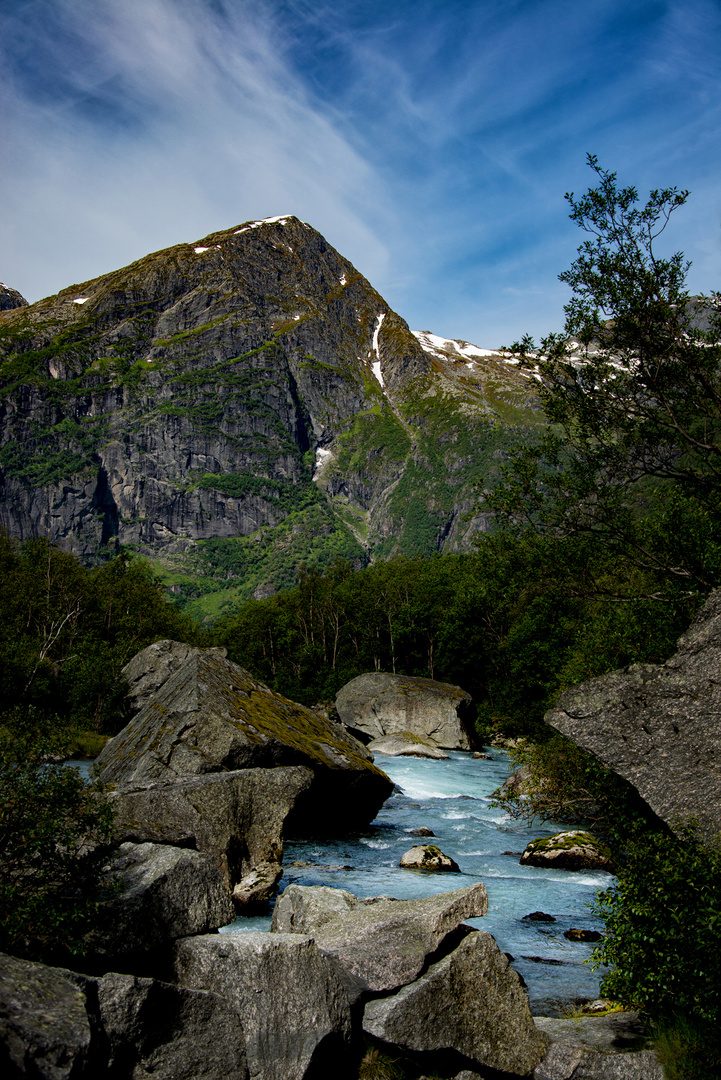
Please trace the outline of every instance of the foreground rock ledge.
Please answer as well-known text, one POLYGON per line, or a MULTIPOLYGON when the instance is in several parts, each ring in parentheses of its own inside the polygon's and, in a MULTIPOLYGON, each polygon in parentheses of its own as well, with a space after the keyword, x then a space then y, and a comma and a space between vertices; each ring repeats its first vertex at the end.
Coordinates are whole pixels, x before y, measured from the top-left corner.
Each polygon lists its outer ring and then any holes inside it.
POLYGON ((332 961, 321 953, 314 942, 305 936, 248 932, 231 935, 213 935, 185 939, 176 943, 174 955, 175 974, 182 986, 210 991, 222 997, 240 1017, 245 1035, 248 1064, 252 1080, 302 1080, 312 1065, 316 1076, 323 1075, 322 1066, 326 1064, 325 1076, 345 1075, 342 1065, 350 1044, 351 1028, 350 1007, 346 993, 332 961))
POLYGON ((474 731, 468 710, 472 700, 469 694, 456 685, 443 683, 428 679, 377 672, 361 675, 347 683, 339 692, 336 699, 336 708, 343 723, 348 727, 374 739, 402 732, 409 733, 444 749, 470 750, 474 731))
POLYGON ((204 991, 189 990, 154 980, 114 973, 95 978, 0 954, 0 1065, 4 1065, 3 1077, 32 1077, 36 1080, 96 1080, 104 1076, 135 1080, 150 1076, 157 1080, 248 1080, 244 1035, 237 1013, 224 999, 204 991))
POLYGON ((372 1001, 365 1006, 363 1025, 366 1032, 386 1042, 414 1051, 455 1050, 480 1065, 527 1077, 543 1057, 549 1046, 549 1038, 535 1027, 522 981, 489 933, 474 931, 469 934, 454 951, 430 967, 418 980, 392 996, 372 1001))
POLYGON ((362 827, 371 821, 393 789, 392 781, 374 765, 368 750, 340 726, 279 695, 252 677, 246 670, 219 655, 216 650, 195 649, 123 730, 103 750, 95 763, 103 783, 128 785, 226 771, 299 765, 313 770, 313 782, 294 806, 293 821, 297 828, 308 829, 331 826, 336 831, 362 827))
POLYGON ((707 839, 720 834, 719 811, 721 800, 721 590, 714 591, 691 626, 678 642, 678 652, 662 665, 637 664, 585 682, 561 694, 556 707, 545 715, 546 722, 599 759, 606 767, 630 782, 657 816, 677 832, 690 817, 696 819, 707 839))

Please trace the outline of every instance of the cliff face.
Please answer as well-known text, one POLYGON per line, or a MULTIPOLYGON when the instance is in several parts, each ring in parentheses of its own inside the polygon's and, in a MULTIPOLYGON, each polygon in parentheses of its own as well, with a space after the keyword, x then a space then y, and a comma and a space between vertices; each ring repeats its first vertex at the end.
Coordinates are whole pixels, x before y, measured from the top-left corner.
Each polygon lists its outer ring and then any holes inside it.
POLYGON ((0 526, 18 537, 48 536, 90 561, 122 543, 160 561, 176 591, 218 589, 221 578, 272 592, 302 557, 322 562, 339 553, 355 559, 401 552, 459 549, 483 522, 464 520, 474 503, 473 487, 502 450, 509 427, 533 421, 528 382, 499 356, 473 356, 460 345, 413 333, 364 278, 311 227, 290 217, 245 225, 152 254, 126 268, 67 289, 50 298, 0 313, 0 526))

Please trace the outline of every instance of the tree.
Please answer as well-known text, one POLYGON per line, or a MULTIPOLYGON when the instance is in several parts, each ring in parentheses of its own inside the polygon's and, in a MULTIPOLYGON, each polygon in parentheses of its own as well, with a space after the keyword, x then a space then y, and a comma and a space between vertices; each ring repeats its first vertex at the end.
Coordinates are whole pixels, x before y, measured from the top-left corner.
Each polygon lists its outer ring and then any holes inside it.
POLYGON ((678 581, 683 589, 707 591, 721 579, 721 550, 716 540, 721 517, 721 300, 719 295, 691 299, 685 285, 689 264, 679 251, 666 259, 657 254, 657 242, 672 214, 687 201, 688 192, 673 188, 652 191, 645 206, 639 206, 636 187, 618 188, 615 174, 602 169, 593 155, 587 159, 599 182, 579 200, 567 193, 572 218, 588 235, 570 269, 558 276, 574 290, 565 310, 565 332, 546 336, 538 349, 528 335, 513 347, 521 362, 539 376, 539 394, 550 427, 537 444, 518 447, 497 488, 484 496, 487 505, 507 529, 527 529, 556 536, 584 536, 667 581, 678 581))

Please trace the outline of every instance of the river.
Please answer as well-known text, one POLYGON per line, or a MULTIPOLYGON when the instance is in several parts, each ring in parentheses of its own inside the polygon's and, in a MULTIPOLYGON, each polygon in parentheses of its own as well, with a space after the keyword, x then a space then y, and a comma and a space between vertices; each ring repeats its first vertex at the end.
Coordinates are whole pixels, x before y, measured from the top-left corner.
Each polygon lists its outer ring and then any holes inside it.
MULTIPOLYGON (((537 1015, 557 1015, 570 1000, 598 997, 600 972, 593 972, 587 962, 593 946, 566 940, 562 933, 569 928, 603 930, 603 925, 588 909, 598 890, 607 887, 614 879, 607 873, 554 870, 519 866, 520 854, 530 840, 563 830, 562 824, 536 819, 532 824, 516 822, 490 803, 490 796, 509 774, 509 758, 504 752, 486 747, 493 760, 475 759, 467 752, 450 752, 449 761, 376 755, 376 762, 396 784, 396 790, 367 831, 339 839, 314 838, 286 842, 281 890, 288 884, 323 885, 346 889, 360 896, 387 895, 399 898, 418 898, 484 881, 489 897, 488 915, 469 924, 492 933, 502 950, 513 955, 513 964, 528 985, 532 1011, 537 1015), (400 869, 400 856, 416 843, 433 842, 458 863, 461 874, 433 873, 400 869), (540 910, 556 918, 553 923, 523 921, 525 915, 540 910), (429 827, 436 836, 432 841, 412 837, 410 831, 421 826, 429 827)), ((221 932, 269 928, 267 916, 239 918, 221 932)))

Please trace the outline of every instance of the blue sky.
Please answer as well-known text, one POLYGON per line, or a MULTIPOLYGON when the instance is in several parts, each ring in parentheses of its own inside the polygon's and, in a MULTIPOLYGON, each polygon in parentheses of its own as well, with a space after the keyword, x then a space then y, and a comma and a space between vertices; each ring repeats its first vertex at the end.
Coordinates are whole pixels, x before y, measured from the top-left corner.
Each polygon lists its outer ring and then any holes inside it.
POLYGON ((567 293, 556 275, 568 266, 582 237, 567 215, 564 192, 582 193, 593 180, 585 162, 588 151, 645 197, 650 188, 677 185, 693 193, 665 233, 668 250, 682 249, 693 263, 688 283, 695 292, 721 287, 721 2, 714 0, 418 0, 315 0, 0 0, 0 279, 33 300, 157 250, 246 220, 292 212, 311 224, 360 269, 411 326, 491 347, 560 327, 567 293))

